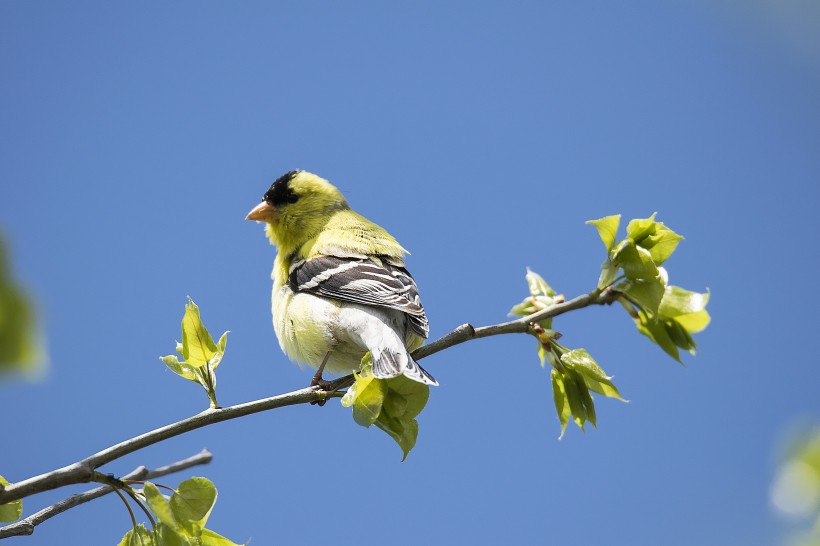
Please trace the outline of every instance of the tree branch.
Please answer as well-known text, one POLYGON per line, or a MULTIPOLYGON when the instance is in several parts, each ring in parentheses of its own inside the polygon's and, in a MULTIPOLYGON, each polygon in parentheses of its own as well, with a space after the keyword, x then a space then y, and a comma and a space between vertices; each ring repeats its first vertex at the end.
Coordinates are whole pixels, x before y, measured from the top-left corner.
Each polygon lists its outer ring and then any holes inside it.
MULTIPOLYGON (((41 510, 24 519, 0 528, 0 539, 16 536, 33 534, 37 525, 63 512, 82 504, 111 493, 114 489, 109 486, 102 486, 80 494, 75 494, 62 501, 41 510)), ((211 463, 212 455, 207 449, 203 449, 200 453, 175 463, 151 470, 142 465, 120 479, 123 480, 144 480, 158 477, 181 471, 191 467, 211 463)))
POLYGON ((0 492, 0 504, 24 498, 34 494, 50 490, 67 485, 92 481, 96 468, 140 449, 196 429, 227 420, 280 407, 328 399, 329 394, 318 387, 311 387, 263 399, 223 408, 210 408, 198 414, 124 441, 65 467, 5 486, 0 492))
POLYGON ((423 346, 412 353, 414 359, 419 360, 469 340, 511 333, 532 333, 532 325, 541 321, 575 310, 594 305, 608 305, 614 302, 618 294, 609 288, 601 291, 597 290, 570 300, 556 304, 539 312, 504 323, 476 328, 469 324, 464 324, 441 338, 423 346))
MULTIPOLYGON (((331 382, 331 386, 324 390, 318 386, 310 387, 259 400, 223 408, 211 408, 193 416, 124 441, 65 467, 18 482, 0 488, 0 505, 35 494, 71 484, 92 482, 96 468, 143 448, 193 430, 231 419, 286 406, 322 401, 332 397, 342 396, 337 391, 352 384, 354 379, 352 374, 331 382)), ((464 324, 441 338, 415 351, 412 355, 417 360, 427 357, 453 346, 474 339, 512 333, 531 333, 532 325, 542 320, 592 305, 612 304, 617 294, 609 289, 597 290, 565 302, 558 303, 534 314, 511 321, 494 325, 475 328, 469 324, 464 324)))

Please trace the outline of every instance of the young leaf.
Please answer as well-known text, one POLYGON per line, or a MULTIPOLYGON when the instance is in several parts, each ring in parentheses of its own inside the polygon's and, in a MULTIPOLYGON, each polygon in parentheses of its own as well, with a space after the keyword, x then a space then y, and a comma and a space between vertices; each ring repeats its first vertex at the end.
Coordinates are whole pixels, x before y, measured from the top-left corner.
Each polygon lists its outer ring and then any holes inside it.
POLYGON ((341 405, 344 407, 351 407, 355 402, 357 394, 357 385, 354 381, 354 384, 349 387, 343 396, 340 400, 341 405))
POLYGON ((228 330, 222 334, 217 344, 217 350, 216 355, 208 362, 212 370, 215 370, 221 361, 226 351, 227 340, 228 330))
POLYGON ((575 384, 580 395, 580 399, 584 407, 586 418, 592 425, 597 427, 597 418, 593 400, 584 380, 578 372, 572 368, 568 368, 567 372, 575 384))
POLYGON ((653 214, 649 219, 637 219, 630 221, 627 227, 627 237, 635 242, 636 245, 645 249, 649 252, 652 259, 656 266, 660 266, 672 254, 683 237, 679 235, 667 227, 663 223, 654 221, 656 214, 653 214))
POLYGON ((615 242, 621 216, 620 214, 605 217, 595 220, 590 220, 585 223, 595 226, 601 239, 607 250, 608 253, 611 250, 615 242))
POLYGON ((403 462, 416 442, 418 431, 418 424, 415 418, 424 408, 429 398, 430 387, 402 376, 398 376, 391 379, 383 380, 387 387, 387 393, 380 413, 375 423, 377 427, 386 432, 398 443, 403 452, 403 462))
POLYGON ((513 306, 507 315, 514 316, 527 316, 536 312, 540 309, 535 304, 534 298, 528 297, 519 304, 513 306))
POLYGON ((244 546, 244 542, 242 545, 235 543, 224 537, 208 529, 203 529, 199 538, 201 546, 244 546))
POLYGON ((586 388, 583 384, 579 385, 572 376, 565 374, 563 378, 563 382, 573 420, 584 431, 584 424, 587 419, 587 415, 586 408, 584 404, 584 398, 581 392, 581 386, 585 391, 586 388))
POLYGON ((663 282, 663 277, 660 275, 653 279, 627 279, 619 283, 615 286, 615 290, 627 295, 629 299, 646 311, 654 315, 657 314, 665 292, 665 286, 663 282))
POLYGON ((681 315, 674 317, 674 321, 681 325, 689 334, 698 333, 707 327, 710 322, 710 315, 705 309, 697 312, 681 315))
POLYGON ((429 387, 402 376, 389 379, 377 379, 372 377, 370 359, 367 355, 362 362, 362 372, 355 375, 356 383, 348 389, 341 402, 344 407, 353 407, 353 418, 357 424, 367 427, 373 424, 390 435, 399 445, 403 452, 403 462, 416 442, 418 431, 418 423, 414 418, 423 410, 429 397, 429 387))
POLYGON ((677 286, 668 286, 666 290, 659 310, 660 314, 672 318, 689 314, 698 313, 705 310, 709 300, 710 293, 700 293, 689 291, 677 286))
POLYGON ((402 419, 392 418, 381 414, 375 422, 376 426, 387 433, 396 441, 403 452, 402 463, 415 445, 418 433, 418 422, 414 419, 402 419))
POLYGON ((546 282, 542 277, 528 268, 527 269, 526 278, 531 296, 535 297, 541 295, 551 297, 555 295, 556 293, 546 282))
POLYGON ((551 373, 551 381, 552 385, 554 402, 561 426, 561 432, 559 439, 563 437, 571 414, 569 403, 567 397, 566 388, 564 384, 563 375, 556 370, 553 369, 551 373))
POLYGON ((404 376, 398 376, 386 381, 388 390, 383 405, 382 412, 387 414, 392 417, 405 420, 412 419, 419 415, 425 406, 429 398, 429 394, 430 390, 429 386, 410 379, 404 376))
POLYGON ((638 246, 630 239, 626 239, 617 245, 612 254, 612 261, 615 266, 623 269, 625 275, 630 279, 656 280, 660 274, 656 265, 652 259, 649 251, 642 247, 638 246))
POLYGON ((168 503, 176 521, 182 524, 191 536, 198 536, 206 522, 216 501, 217 491, 212 482, 204 477, 194 477, 181 482, 168 503))
POLYGON ((659 266, 665 262, 674 251, 683 237, 674 232, 661 223, 657 223, 655 233, 646 238, 640 245, 649 250, 655 264, 659 266))
POLYGON ((210 334, 201 321, 198 307, 189 296, 182 322, 182 332, 183 342, 176 344, 176 351, 184 360, 172 355, 160 357, 163 363, 176 374, 184 378, 200 384, 206 391, 212 408, 218 408, 215 391, 216 383, 216 377, 215 370, 222 360, 226 350, 228 332, 223 333, 218 344, 214 343, 210 334))
POLYGON ((588 388, 597 393, 609 397, 613 397, 625 401, 611 380, 585 349, 575 349, 561 355, 561 360, 566 366, 575 370, 581 377, 588 388))
POLYGON ((542 343, 538 342, 537 347, 537 352, 540 362, 542 368, 546 367, 545 366, 546 360, 549 354, 542 343))
POLYGON ((361 426, 368 427, 376 421, 381 411, 384 400, 387 393, 387 386, 385 382, 372 376, 364 376, 359 374, 355 374, 355 393, 352 402, 354 421, 361 426))
POLYGON ((184 362, 180 362, 177 356, 169 355, 168 356, 160 357, 161 361, 172 371, 176 374, 188 380, 197 381, 195 370, 188 366, 184 362))
MULTIPOLYGON (((21 499, 0 505, 0 522, 7 523, 17 521, 21 517, 23 508, 21 499)), ((9 485, 9 482, 0 475, 0 486, 4 486, 9 485)))
POLYGON ((660 347, 670 356, 680 363, 681 363, 679 352, 677 347, 670 337, 663 323, 652 317, 648 317, 645 313, 641 312, 638 317, 634 319, 638 330, 660 347))
POLYGON ((144 524, 140 524, 128 531, 118 545, 119 546, 165 546, 165 544, 159 545, 157 541, 154 533, 145 528, 144 524))
POLYGON ((157 542, 157 546, 196 546, 198 538, 186 534, 185 530, 181 528, 179 531, 175 531, 166 525, 160 522, 158 523, 154 534, 158 537, 157 542))
POLYGON ((697 346, 692 337, 681 324, 674 320, 664 320, 663 322, 665 330, 675 345, 680 348, 689 352, 694 355, 697 346))
POLYGON ((655 233, 657 223, 654 219, 657 213, 653 213, 649 218, 643 219, 632 219, 627 226, 627 238, 632 240, 637 244, 643 242, 645 238, 655 233))
POLYGON ((201 321, 199 308, 189 296, 182 322, 182 334, 183 356, 185 360, 190 366, 199 367, 206 365, 216 354, 217 347, 210 334, 201 321))
POLYGON ((174 531, 181 531, 181 525, 174 516, 168 501, 159 491, 157 487, 152 482, 146 482, 143 487, 143 493, 149 508, 157 518, 161 522, 174 531))
POLYGON ((13 278, 10 266, 7 262, 4 242, 0 237, 0 374, 7 372, 20 372, 32 374, 38 371, 45 359, 42 347, 38 340, 37 323, 33 306, 28 296, 13 278))

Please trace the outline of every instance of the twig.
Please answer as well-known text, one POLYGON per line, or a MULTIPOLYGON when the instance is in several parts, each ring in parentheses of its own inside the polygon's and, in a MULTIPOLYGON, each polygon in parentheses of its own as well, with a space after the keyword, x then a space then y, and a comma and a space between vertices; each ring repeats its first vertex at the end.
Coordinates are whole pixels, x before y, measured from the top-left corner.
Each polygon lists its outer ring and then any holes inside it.
MULTIPOLYGON (((281 407, 320 401, 339 396, 338 390, 352 384, 354 380, 352 374, 336 380, 325 390, 318 386, 310 387, 263 399, 223 408, 211 408, 193 416, 124 441, 65 467, 18 482, 0 488, 0 504, 24 498, 33 494, 50 490, 67 485, 92 481, 97 468, 138 450, 184 433, 220 422, 281 407)), ((526 317, 495 325, 475 328, 468 324, 462 325, 443 337, 415 351, 412 356, 419 360, 453 346, 473 339, 511 333, 531 333, 531 325, 545 319, 588 306, 610 304, 618 294, 609 289, 595 291, 555 305, 526 317)))
POLYGON ((513 333, 532 333, 532 325, 544 320, 575 310, 594 305, 610 305, 619 294, 609 289, 601 291, 597 290, 564 302, 556 304, 531 315, 504 323, 476 328, 469 324, 462 325, 443 337, 423 346, 412 353, 414 359, 419 360, 458 344, 474 339, 513 333))
MULTIPOLYGON (((33 534, 36 526, 61 513, 77 506, 111 493, 115 489, 109 486, 102 486, 83 493, 70 496, 64 500, 43 509, 22 520, 0 528, 0 539, 16 536, 33 534)), ((194 466, 211 463, 212 455, 206 448, 197 454, 175 463, 151 470, 142 465, 120 479, 123 480, 144 480, 159 477, 184 470, 194 466)))

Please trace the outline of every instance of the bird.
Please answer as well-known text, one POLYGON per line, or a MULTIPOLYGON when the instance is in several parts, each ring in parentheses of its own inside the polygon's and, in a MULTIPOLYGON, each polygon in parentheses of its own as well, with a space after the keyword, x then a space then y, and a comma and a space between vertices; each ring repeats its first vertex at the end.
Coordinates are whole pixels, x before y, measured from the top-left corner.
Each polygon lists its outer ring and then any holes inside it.
POLYGON ((403 376, 425 385, 438 386, 436 379, 413 359, 411 353, 423 344, 429 333, 429 323, 420 299, 417 285, 405 266, 404 257, 408 252, 383 228, 352 210, 342 193, 327 180, 304 170, 291 170, 276 179, 263 196, 262 201, 247 214, 246 219, 265 223, 265 234, 277 251, 271 276, 273 283, 271 303, 274 330, 281 348, 290 359, 318 370, 313 381, 321 381, 322 370, 337 374, 346 374, 360 370, 362 360, 368 352, 372 358, 372 376, 380 380, 403 376))

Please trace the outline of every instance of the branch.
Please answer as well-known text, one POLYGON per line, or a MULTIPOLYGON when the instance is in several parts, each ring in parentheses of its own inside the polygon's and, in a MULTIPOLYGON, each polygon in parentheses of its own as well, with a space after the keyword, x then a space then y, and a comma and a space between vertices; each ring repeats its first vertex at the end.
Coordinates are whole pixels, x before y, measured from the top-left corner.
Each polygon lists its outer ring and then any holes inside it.
POLYGON ((332 395, 315 386, 259 400, 224 408, 210 408, 196 415, 140 435, 122 442, 65 467, 11 484, 0 490, 0 505, 35 494, 72 484, 90 482, 94 477, 94 473, 98 467, 136 451, 164 440, 216 423, 276 408, 292 405, 324 400, 332 395))
MULTIPOLYGON (((619 294, 610 288, 607 288, 579 296, 569 301, 559 303, 527 316, 504 323, 476 328, 468 323, 463 324, 444 336, 419 348, 411 354, 413 359, 420 360, 456 345, 475 339, 511 333, 525 333, 534 334, 532 326, 543 320, 593 305, 609 305, 613 303, 619 294)), ((355 381, 353 374, 331 381, 328 390, 333 391, 351 386, 355 381)))
POLYGON ((534 314, 504 323, 476 328, 469 324, 463 324, 448 334, 414 351, 411 356, 415 359, 419 360, 469 340, 511 333, 532 333, 532 325, 544 320, 575 310, 594 305, 608 305, 614 302, 618 294, 609 288, 604 290, 598 290, 552 306, 534 314))
MULTIPOLYGON (((73 495, 62 501, 41 510, 22 520, 0 528, 0 539, 16 536, 33 534, 37 525, 63 512, 82 504, 111 493, 114 489, 109 486, 103 486, 82 493, 73 495)), ((207 449, 203 449, 200 453, 188 458, 169 465, 150 470, 143 466, 138 467, 130 473, 122 477, 121 480, 144 480, 162 476, 184 470, 191 467, 211 463, 212 455, 207 449)))
MULTIPOLYGON (((65 467, 18 482, 0 488, 0 504, 6 503, 67 485, 92 481, 97 468, 133 452, 184 433, 224 421, 285 406, 323 401, 331 397, 342 396, 337 391, 354 383, 353 374, 333 381, 324 389, 314 386, 263 399, 223 408, 211 408, 193 416, 124 441, 65 467)), ((611 304, 617 294, 609 289, 595 291, 555 305, 526 317, 503 323, 476 328, 468 324, 462 325, 443 337, 415 351, 411 356, 418 360, 473 339, 511 333, 532 333, 532 325, 542 320, 593 305, 611 304)))

